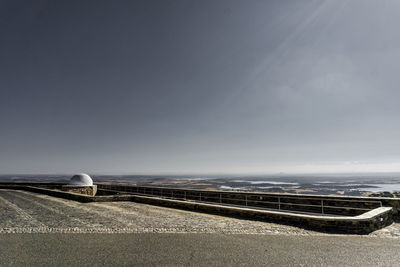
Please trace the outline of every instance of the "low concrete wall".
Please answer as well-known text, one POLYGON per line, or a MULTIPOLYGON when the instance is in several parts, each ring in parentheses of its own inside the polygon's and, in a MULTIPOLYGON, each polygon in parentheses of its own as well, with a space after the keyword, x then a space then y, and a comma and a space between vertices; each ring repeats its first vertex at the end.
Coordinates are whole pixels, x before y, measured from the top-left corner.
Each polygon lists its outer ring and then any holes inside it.
POLYGON ((84 203, 91 202, 100 202, 123 201, 133 201, 134 196, 129 194, 125 195, 118 195, 96 196, 92 196, 84 194, 80 194, 74 192, 60 191, 61 185, 56 188, 50 188, 34 186, 14 185, 0 185, 0 189, 6 189, 21 190, 38 193, 52 196, 76 201, 84 203))
POLYGON ((93 201, 95 197, 90 195, 75 193, 76 192, 61 191, 57 189, 51 189, 36 187, 32 186, 28 186, 22 189, 24 190, 37 193, 46 194, 51 196, 63 198, 81 202, 93 202, 93 201))
POLYGON ((388 207, 381 207, 360 215, 352 217, 338 216, 324 216, 300 214, 278 211, 274 211, 260 210, 252 208, 247 208, 227 206, 214 204, 200 203, 188 201, 165 199, 154 197, 138 196, 134 196, 133 201, 143 203, 156 205, 209 213, 239 217, 243 218, 254 219, 292 225, 309 229, 329 232, 342 233, 365 234, 382 228, 393 223, 392 208, 388 207))
POLYGON ((75 193, 88 195, 91 196, 95 196, 97 192, 97 185, 89 186, 72 186, 66 185, 68 186, 61 186, 61 190, 63 191, 75 193))

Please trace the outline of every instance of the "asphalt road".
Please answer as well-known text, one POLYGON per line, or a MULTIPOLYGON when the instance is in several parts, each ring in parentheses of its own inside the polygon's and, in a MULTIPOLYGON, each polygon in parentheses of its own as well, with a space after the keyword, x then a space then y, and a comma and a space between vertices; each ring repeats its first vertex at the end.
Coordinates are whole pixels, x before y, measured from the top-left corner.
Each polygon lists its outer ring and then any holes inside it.
POLYGON ((235 235, 213 234, 162 234, 158 233, 114 234, 64 234, 54 233, 42 234, 0 234, 0 260, 2 266, 140 266, 400 266, 400 243, 398 239, 366 237, 358 236, 297 236, 275 235, 235 235))

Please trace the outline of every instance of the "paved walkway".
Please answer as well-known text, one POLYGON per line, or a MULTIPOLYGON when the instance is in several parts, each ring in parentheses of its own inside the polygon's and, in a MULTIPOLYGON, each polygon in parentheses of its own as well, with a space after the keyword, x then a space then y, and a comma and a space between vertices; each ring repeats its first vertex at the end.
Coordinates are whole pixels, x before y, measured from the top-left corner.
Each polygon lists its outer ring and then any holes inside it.
MULTIPOLYGON (((66 233, 146 233, 150 232, 173 233, 212 233, 235 234, 256 234, 305 235, 328 235, 318 232, 311 231, 296 227, 264 222, 238 219, 154 206, 130 202, 81 203, 69 200, 23 191, 0 189, 0 233, 47 233, 51 232, 66 233)), ((396 223, 386 228, 370 234, 369 236, 388 237, 400 237, 400 224, 396 223)))

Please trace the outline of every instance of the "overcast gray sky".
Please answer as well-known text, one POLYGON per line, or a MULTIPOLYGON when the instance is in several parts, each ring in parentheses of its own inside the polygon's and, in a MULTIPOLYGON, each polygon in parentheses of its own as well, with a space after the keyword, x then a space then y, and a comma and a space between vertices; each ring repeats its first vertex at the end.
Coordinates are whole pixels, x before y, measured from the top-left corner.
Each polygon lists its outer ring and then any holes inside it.
POLYGON ((81 171, 92 173, 247 173, 376 171, 400 171, 400 15, 400 0, 305 0, 225 1, 221 0, 143 1, 36 1, 1 0, 0 5, 0 173, 71 173, 81 171))

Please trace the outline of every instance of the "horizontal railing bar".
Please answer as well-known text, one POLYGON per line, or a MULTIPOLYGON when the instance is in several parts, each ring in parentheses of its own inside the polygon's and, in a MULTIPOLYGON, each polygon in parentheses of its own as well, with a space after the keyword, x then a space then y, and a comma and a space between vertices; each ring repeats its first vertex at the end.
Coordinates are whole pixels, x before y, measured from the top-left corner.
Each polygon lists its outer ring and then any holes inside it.
MULTIPOLYGON (((358 210, 368 211, 372 209, 360 208, 347 207, 329 206, 325 206, 322 207, 326 208, 340 209, 357 210, 358 210)), ((184 200, 194 200, 198 201, 199 200, 193 199, 176 198, 174 197, 162 196, 161 198, 167 199, 184 200)), ((320 208, 323 206, 320 205, 311 205, 303 204, 305 205, 299 204, 291 203, 289 203, 294 205, 292 206, 310 206, 320 208)), ((230 203, 223 202, 217 204, 234 206, 243 207, 247 207, 244 205, 239 205, 230 203)), ((253 208, 264 209, 274 209, 278 210, 278 208, 269 207, 251 206, 249 206, 253 208)), ((198 202, 211 203, 217 203, 213 201, 208 201, 203 200, 198 202)), ((288 211, 292 211, 294 210, 288 209, 280 209, 283 210, 288 211)), ((278 202, 270 202, 268 203, 274 204, 278 204, 278 202)), ((148 196, 148 194, 139 194, 144 196, 148 196)), ((306 212, 311 212, 309 211, 303 211, 306 212)))
MULTIPOLYGON (((241 192, 231 191, 233 192, 216 190, 215 191, 192 189, 181 189, 166 187, 148 187, 138 186, 126 185, 128 186, 122 185, 112 185, 110 186, 115 186, 123 188, 124 187, 138 188, 145 189, 157 189, 168 190, 181 191, 192 192, 203 193, 234 194, 245 195, 249 196, 262 197, 279 197, 272 194, 276 194, 274 193, 257 193, 241 192)), ((322 200, 327 201, 331 200, 335 201, 352 202, 360 202, 360 200, 343 199, 339 199, 327 197, 328 198, 318 196, 314 197, 304 197, 302 196, 298 198, 304 199, 317 200, 322 200)), ((380 203, 380 201, 378 200, 362 200, 362 202, 376 203, 380 203)), ((280 198, 296 198, 295 194, 291 196, 279 195, 280 198)), ((96 184, 99 185, 104 186, 104 184, 96 184)))
MULTIPOLYGON (((113 185, 111 186, 120 187, 128 187, 149 190, 153 189, 168 190, 182 192, 189 192, 193 193, 194 192, 198 193, 219 194, 238 194, 243 195, 243 194, 247 195, 248 199, 250 197, 267 197, 278 198, 278 197, 279 196, 266 195, 269 193, 262 194, 258 194, 242 192, 232 192, 232 193, 224 191, 211 191, 191 189, 176 189, 160 187, 145 187, 127 186, 117 185, 113 185)), ((374 200, 356 200, 338 199, 318 197, 298 197, 297 199, 308 200, 324 201, 347 202, 356 202, 371 203, 380 204, 381 202, 382 201, 374 200)), ((281 195, 279 198, 288 199, 296 199, 296 198, 296 196, 287 196, 281 195)), ((164 191, 165 193, 168 191, 164 191)), ((105 185, 100 185, 103 186, 105 185)))
MULTIPOLYGON (((202 196, 203 200, 202 202, 209 202, 213 203, 218 202, 221 200, 226 200, 236 202, 246 202, 246 200, 244 199, 218 198, 220 197, 210 197, 202 196), (207 201, 203 199, 208 199, 206 200, 212 199, 219 200, 217 201, 207 201)), ((321 208, 322 206, 322 205, 306 204, 299 203, 285 202, 280 202, 281 207, 282 206, 291 206, 312 207, 321 208)), ((364 208, 349 207, 337 206, 329 206, 323 205, 323 206, 324 208, 337 209, 358 210, 362 210, 366 211, 372 209, 364 208)), ((264 201, 254 200, 247 200, 247 206, 258 207, 260 206, 254 206, 248 204, 250 203, 271 204, 275 205, 279 205, 279 202, 264 201)), ((176 196, 175 197, 161 196, 164 198, 175 199, 190 200, 194 200, 198 201, 198 195, 197 197, 189 198, 188 197, 184 198, 176 196)), ((138 195, 145 195, 143 196, 153 195, 160 196, 159 194, 135 193, 138 195)), ((222 204, 229 204, 233 205, 235 204, 223 202, 222 204)), ((108 190, 111 191, 117 192, 119 191, 113 190, 108 190)))
MULTIPOLYGON (((209 199, 214 199, 221 200, 219 199, 225 200, 229 200, 240 201, 245 202, 246 200, 244 199, 226 198, 214 197, 208 196, 204 196, 204 195, 201 197, 209 199)), ((279 202, 284 205, 286 204, 290 205, 289 204, 301 206, 314 206, 321 207, 321 205, 303 204, 299 203, 287 202, 279 202)), ((278 202, 267 201, 263 201, 247 199, 248 204, 249 203, 267 203, 271 204, 280 203, 277 201, 278 202)), ((380 202, 372 202, 375 204, 380 204, 380 202)), ((197 199, 198 196, 191 196, 196 199, 197 199)), ((192 197, 189 196, 191 195, 185 197, 187 198, 187 199, 192 197)), ((325 206, 328 207, 337 207, 335 206, 325 206)), ((326 201, 330 201, 328 200, 322 199, 322 200, 326 201)), ((153 195, 157 195, 159 194, 154 194, 153 192, 153 195)), ((352 207, 347 207, 350 208, 354 208, 352 207)), ((150 193, 146 193, 144 194, 148 194, 150 193)), ((185 192, 180 192, 183 193, 185 192)), ((305 198, 300 198, 303 199, 305 198)))

